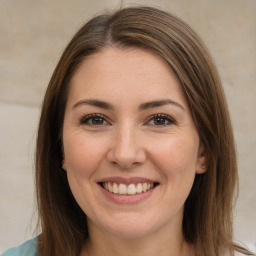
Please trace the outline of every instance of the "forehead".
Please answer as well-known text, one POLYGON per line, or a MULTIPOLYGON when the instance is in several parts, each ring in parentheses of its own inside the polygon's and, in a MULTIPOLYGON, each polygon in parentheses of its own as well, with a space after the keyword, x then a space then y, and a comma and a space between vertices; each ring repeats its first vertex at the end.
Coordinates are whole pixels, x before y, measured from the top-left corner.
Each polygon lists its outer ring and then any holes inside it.
POLYGON ((117 49, 119 48, 107 47, 89 56, 82 62, 77 70, 72 77, 70 85, 69 98, 73 98, 86 97, 101 97, 109 99, 122 98, 124 94, 132 100, 137 97, 143 97, 147 100, 152 100, 153 97, 163 98, 167 95, 178 98, 184 102, 185 99, 178 80, 174 73, 166 61, 161 57, 156 54, 144 49, 136 48, 117 49))

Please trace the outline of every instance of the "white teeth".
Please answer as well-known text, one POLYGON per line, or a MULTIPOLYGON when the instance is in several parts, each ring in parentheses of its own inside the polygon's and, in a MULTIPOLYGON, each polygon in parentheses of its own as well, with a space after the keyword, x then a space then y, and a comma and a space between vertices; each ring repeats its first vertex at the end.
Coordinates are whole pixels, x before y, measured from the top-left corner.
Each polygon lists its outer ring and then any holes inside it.
POLYGON ((136 193, 139 194, 139 193, 146 192, 154 187, 154 185, 151 181, 151 183, 146 183, 148 182, 133 184, 134 183, 127 185, 120 183, 122 184, 120 184, 108 182, 103 182, 103 188, 107 190, 112 193, 123 195, 135 195, 136 193))
POLYGON ((118 185, 115 183, 113 183, 113 193, 117 194, 119 192, 118 185))
POLYGON ((119 194, 126 194, 127 192, 127 186, 124 184, 120 184, 119 187, 119 194))
MULTIPOLYGON (((111 183, 110 182, 106 183, 108 184, 108 190, 111 192, 113 192, 113 187, 111 183)), ((104 182, 103 184, 105 184, 104 182)))
POLYGON ((131 185, 128 185, 127 193, 130 195, 132 195, 136 194, 136 188, 134 184, 129 184, 131 185))
POLYGON ((143 183, 142 186, 143 193, 144 192, 148 191, 147 190, 147 183, 143 183))
MULTIPOLYGON (((138 193, 142 193, 142 185, 143 184, 139 183, 138 182, 136 192, 138 193)), ((153 185, 153 184, 152 183, 152 185, 153 185)))

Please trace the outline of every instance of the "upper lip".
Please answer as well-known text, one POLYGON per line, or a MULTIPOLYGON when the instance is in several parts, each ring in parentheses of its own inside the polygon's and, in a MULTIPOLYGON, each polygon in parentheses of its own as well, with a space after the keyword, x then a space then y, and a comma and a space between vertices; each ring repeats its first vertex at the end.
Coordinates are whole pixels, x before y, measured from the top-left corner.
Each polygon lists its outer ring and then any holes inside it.
POLYGON ((108 177, 98 180, 97 183, 101 183, 108 182, 122 184, 127 184, 125 185, 140 183, 159 183, 156 181, 151 179, 140 177, 130 177, 126 178, 117 176, 112 176, 114 177, 108 177))

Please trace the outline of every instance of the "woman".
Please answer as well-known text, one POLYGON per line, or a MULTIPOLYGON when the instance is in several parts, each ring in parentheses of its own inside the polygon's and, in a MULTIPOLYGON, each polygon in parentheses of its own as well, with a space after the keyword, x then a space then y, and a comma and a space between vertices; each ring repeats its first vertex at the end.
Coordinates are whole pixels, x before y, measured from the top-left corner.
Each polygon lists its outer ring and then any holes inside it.
POLYGON ((49 84, 43 104, 38 134, 36 157, 36 181, 39 216, 42 232, 39 237, 18 248, 11 250, 3 255, 91 255, 146 255, 215 256, 234 255, 238 252, 248 255, 253 254, 233 242, 232 217, 233 197, 237 181, 237 169, 234 142, 231 124, 224 94, 219 76, 211 57, 198 35, 186 24, 176 17, 162 11, 148 7, 136 7, 123 9, 111 14, 97 16, 84 25, 73 38, 62 55, 49 84))

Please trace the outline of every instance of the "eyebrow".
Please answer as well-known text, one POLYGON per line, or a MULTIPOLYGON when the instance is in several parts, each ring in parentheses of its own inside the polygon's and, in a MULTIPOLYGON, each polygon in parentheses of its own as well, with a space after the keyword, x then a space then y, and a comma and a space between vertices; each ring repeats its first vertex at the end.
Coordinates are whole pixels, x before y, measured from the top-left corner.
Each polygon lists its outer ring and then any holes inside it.
MULTIPOLYGON (((138 108, 140 111, 167 105, 173 105, 179 108, 184 111, 185 111, 185 108, 179 103, 170 99, 163 99, 161 100, 156 100, 140 104, 138 108)), ((95 99, 87 99, 85 100, 81 100, 74 104, 73 109, 79 106, 84 105, 89 105, 104 109, 110 110, 114 110, 114 106, 111 104, 101 100, 95 99)))
POLYGON ((181 109, 185 111, 185 108, 179 103, 170 99, 164 99, 162 100, 157 100, 144 103, 143 103, 139 106, 139 110, 144 110, 148 109, 162 106, 167 105, 173 105, 180 108, 181 109))
POLYGON ((73 107, 74 108, 75 108, 81 105, 90 105, 98 107, 98 108, 107 109, 113 110, 114 108, 114 106, 106 102, 96 99, 89 99, 85 100, 81 100, 76 103, 73 107))

